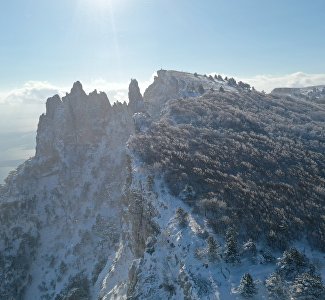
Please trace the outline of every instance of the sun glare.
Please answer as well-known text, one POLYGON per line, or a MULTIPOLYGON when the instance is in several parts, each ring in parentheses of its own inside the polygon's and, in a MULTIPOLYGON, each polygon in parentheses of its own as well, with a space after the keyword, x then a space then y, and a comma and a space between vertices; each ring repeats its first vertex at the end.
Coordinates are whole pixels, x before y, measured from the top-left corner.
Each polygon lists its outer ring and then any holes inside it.
POLYGON ((88 7, 96 10, 100 10, 104 9, 105 10, 111 8, 113 0, 83 0, 88 7))

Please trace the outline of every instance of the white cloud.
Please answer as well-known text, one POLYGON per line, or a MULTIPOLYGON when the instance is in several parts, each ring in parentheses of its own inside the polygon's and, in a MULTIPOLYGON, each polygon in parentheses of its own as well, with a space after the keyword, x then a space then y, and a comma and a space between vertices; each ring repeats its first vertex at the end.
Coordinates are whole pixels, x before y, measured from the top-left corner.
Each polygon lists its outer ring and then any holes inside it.
POLYGON ((60 89, 46 82, 29 81, 22 86, 5 93, 0 93, 0 133, 9 132, 23 132, 34 131, 37 126, 39 115, 45 111, 45 102, 48 97, 59 92, 60 89))
POLYGON ((302 87, 318 85, 325 85, 325 74, 309 74, 301 72, 297 72, 295 73, 289 74, 281 76, 265 75, 258 75, 253 77, 247 78, 239 78, 243 81, 248 83, 253 86, 258 90, 263 90, 267 92, 271 92, 274 88, 281 87, 302 87))
POLYGON ((21 87, 12 90, 7 93, 2 93, 0 96, 0 103, 3 104, 13 105, 22 104, 35 104, 44 103, 46 98, 59 92, 59 88, 47 82, 35 81, 28 81, 21 87))

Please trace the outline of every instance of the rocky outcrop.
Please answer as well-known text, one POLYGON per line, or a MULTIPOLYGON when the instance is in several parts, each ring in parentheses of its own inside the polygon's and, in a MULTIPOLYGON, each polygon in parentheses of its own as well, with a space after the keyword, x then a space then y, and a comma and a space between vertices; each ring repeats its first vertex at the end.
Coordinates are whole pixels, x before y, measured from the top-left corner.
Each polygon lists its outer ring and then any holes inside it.
POLYGON ((41 116, 38 128, 37 137, 36 158, 51 158, 56 157, 58 153, 68 149, 67 145, 84 146, 88 146, 98 144, 105 132, 105 128, 107 125, 111 109, 112 109, 108 99, 105 93, 98 93, 95 91, 87 95, 84 91, 80 82, 75 82, 70 93, 61 99, 58 95, 48 99, 46 105, 46 114, 41 116))
MULTIPOLYGON (((56 95, 46 101, 46 113, 40 117, 37 133, 36 155, 13 173, 7 181, 7 185, 1 188, 0 211, 6 212, 4 216, 5 222, 0 223, 0 266, 5 263, 4 273, 0 270, 0 293, 9 298, 20 298, 24 299, 47 298, 54 299, 59 295, 87 294, 90 299, 96 299, 104 284, 103 295, 108 299, 114 294, 121 298, 138 293, 136 290, 139 265, 129 269, 134 259, 141 259, 146 251, 153 252, 155 247, 155 237, 160 230, 155 220, 157 210, 154 205, 153 191, 140 187, 137 179, 133 185, 127 184, 128 172, 132 175, 133 171, 127 169, 127 142, 132 134, 144 132, 150 127, 167 101, 179 97, 196 95, 200 80, 193 75, 171 71, 159 71, 155 82, 148 89, 144 101, 136 80, 131 80, 129 88, 129 104, 116 102, 112 107, 105 93, 94 91, 89 94, 84 92, 81 82, 75 82, 70 92, 63 97, 56 95), (6 274, 10 274, 10 280, 4 280, 6 274), (88 288, 82 291, 79 283, 88 288), (121 201, 122 195, 126 196, 126 202, 121 201), (120 274, 126 274, 123 280, 120 274)), ((209 80, 202 77, 206 90, 209 80)))
POLYGON ((234 88, 227 86, 224 81, 201 75, 196 75, 189 73, 170 70, 159 70, 156 77, 155 75, 154 81, 146 90, 143 97, 148 113, 155 118, 159 116, 163 108, 168 101, 174 99, 198 97, 207 92, 214 90, 218 90, 222 85, 225 90, 234 90, 234 88))
POLYGON ((144 103, 143 98, 140 91, 137 80, 136 79, 132 79, 129 85, 129 93, 128 91, 129 104, 128 104, 130 109, 132 113, 143 112, 144 110, 144 103))
MULTIPOLYGON (((231 86, 221 78, 181 72, 160 70, 142 98, 137 80, 131 80, 129 88, 129 103, 116 102, 111 106, 105 93, 94 91, 89 94, 85 93, 80 82, 76 82, 69 93, 61 99, 57 94, 47 100, 45 114, 41 116, 38 129, 36 156, 19 167, 0 188, 0 295, 8 299, 169 299, 232 299, 238 297, 233 293, 242 271, 250 269, 260 286, 274 266, 262 267, 258 264, 263 244, 246 242, 241 252, 242 266, 231 266, 223 258, 224 248, 222 231, 235 220, 243 220, 239 227, 256 237, 260 234, 257 230, 262 221, 269 222, 270 213, 280 202, 282 215, 298 201, 289 186, 296 178, 301 189, 314 183, 304 207, 323 192, 322 157, 323 142, 322 135, 323 121, 312 121, 316 111, 322 118, 324 111, 317 105, 303 100, 291 109, 295 100, 267 95, 252 90, 231 86), (259 208, 263 209, 259 215, 253 215, 259 208), (256 198, 260 190, 264 197, 256 198), (285 197, 291 200, 283 206, 285 197), (290 173, 284 173, 288 164, 290 173), (266 188, 273 192, 267 195, 266 188), (252 211, 243 213, 246 208, 252 211)), ((312 210, 314 220, 321 219, 317 215, 323 204, 321 197, 312 210)), ((300 218, 285 218, 297 225, 304 219, 300 218)), ((259 294, 260 299, 267 296, 259 294)), ((282 224, 280 230, 284 234, 282 224)))
POLYGON ((114 254, 120 238, 121 217, 120 213, 121 209, 120 200, 126 176, 126 142, 134 131, 134 123, 131 112, 126 103, 115 103, 112 107, 105 93, 94 91, 88 95, 84 91, 80 82, 76 82, 69 93, 61 99, 58 95, 48 98, 46 105, 46 113, 41 116, 37 132, 36 156, 24 164, 8 179, 8 183, 0 192, 0 211, 6 212, 6 222, 0 222, 0 267, 3 260, 7 267, 0 271, 0 295, 6 295, 6 299, 55 299, 59 295, 74 295, 80 293, 79 282, 87 286, 88 299, 97 298, 98 292, 94 290, 97 282, 109 256, 114 254))

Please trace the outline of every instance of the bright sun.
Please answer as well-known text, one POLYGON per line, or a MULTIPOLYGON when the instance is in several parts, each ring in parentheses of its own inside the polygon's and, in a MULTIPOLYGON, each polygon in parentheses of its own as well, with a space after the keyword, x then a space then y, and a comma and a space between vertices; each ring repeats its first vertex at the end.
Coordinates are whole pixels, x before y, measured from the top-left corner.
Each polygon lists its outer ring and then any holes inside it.
POLYGON ((116 8, 116 4, 118 4, 118 1, 110 0, 79 0, 78 4, 79 3, 78 7, 81 12, 85 15, 93 19, 97 22, 100 23, 109 16, 110 17, 113 12, 113 8, 116 8))
POLYGON ((86 3, 87 1, 87 5, 96 9, 108 8, 111 7, 113 1, 111 0, 85 0, 86 3))

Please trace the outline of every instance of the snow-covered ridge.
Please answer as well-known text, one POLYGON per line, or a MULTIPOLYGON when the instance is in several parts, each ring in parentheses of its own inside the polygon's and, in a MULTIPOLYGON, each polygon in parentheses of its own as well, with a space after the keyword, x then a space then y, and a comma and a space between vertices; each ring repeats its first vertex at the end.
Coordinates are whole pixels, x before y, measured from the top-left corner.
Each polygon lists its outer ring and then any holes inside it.
MULTIPOLYGON (((233 262, 228 261, 229 247, 224 236, 215 232, 200 209, 187 202, 187 196, 195 197, 195 192, 188 186, 177 195, 173 195, 158 164, 149 165, 140 159, 138 153, 130 146, 133 140, 140 141, 138 150, 146 149, 140 138, 152 134, 159 124, 169 124, 172 129, 181 124, 190 124, 184 131, 205 126, 229 126, 234 133, 241 126, 245 128, 245 139, 251 135, 260 140, 252 115, 257 114, 265 119, 270 117, 269 111, 282 128, 288 119, 305 121, 289 133, 305 132, 305 126, 314 125, 308 132, 310 139, 319 139, 319 143, 312 141, 313 150, 323 146, 321 136, 323 110, 316 105, 300 100, 289 108, 294 99, 281 104, 276 97, 256 92, 247 85, 223 78, 175 71, 159 70, 155 79, 142 96, 136 80, 132 80, 129 87, 129 103, 115 103, 112 107, 105 93, 85 93, 80 82, 76 82, 65 97, 54 96, 48 99, 45 114, 41 116, 37 133, 36 156, 23 164, 7 178, 5 185, 0 187, 0 299, 235 299, 241 297, 240 278, 248 271, 255 281, 249 287, 257 299, 267 299, 266 278, 272 279, 269 274, 279 269, 274 258, 281 258, 283 253, 276 250, 266 255, 267 246, 259 241, 245 241, 239 245, 233 262), (212 115, 207 113, 212 107, 214 102, 219 104, 212 115), (309 113, 301 120, 301 109, 309 113)), ((294 245, 309 257, 299 274, 314 264, 316 269, 312 275, 324 274, 323 254, 309 247, 303 240, 294 245)), ((181 152, 189 143, 177 144, 177 135, 168 137, 165 132, 167 142, 174 142, 179 149, 170 156, 183 158, 181 152)), ((210 157, 194 155, 192 159, 206 161, 210 157)), ((243 179, 230 173, 229 177, 241 183, 243 179)), ((276 139, 278 128, 266 140, 276 139)), ((239 143, 229 150, 237 154, 239 143)), ((292 281, 283 283, 285 287, 294 286, 292 281)), ((266 128, 272 129, 272 120, 268 120, 266 128)), ((247 163, 239 168, 251 168, 252 164, 247 163)), ((256 149, 250 144, 241 149, 256 149)), ((320 182, 317 194, 322 192, 322 182, 320 182)), ((311 166, 316 170, 310 155, 311 166)), ((295 146, 302 146, 299 140, 295 146)))
POLYGON ((159 115, 160 111, 167 101, 173 99, 197 97, 208 91, 219 90, 221 86, 228 91, 236 91, 236 89, 228 84, 221 76, 220 78, 210 76, 177 71, 169 70, 158 70, 153 83, 146 90, 143 97, 149 113, 154 116, 159 115))
POLYGON ((288 96, 296 98, 301 98, 321 104, 325 104, 325 85, 317 85, 319 86, 314 86, 299 88, 278 88, 274 89, 271 93, 273 95, 284 96, 288 96))

